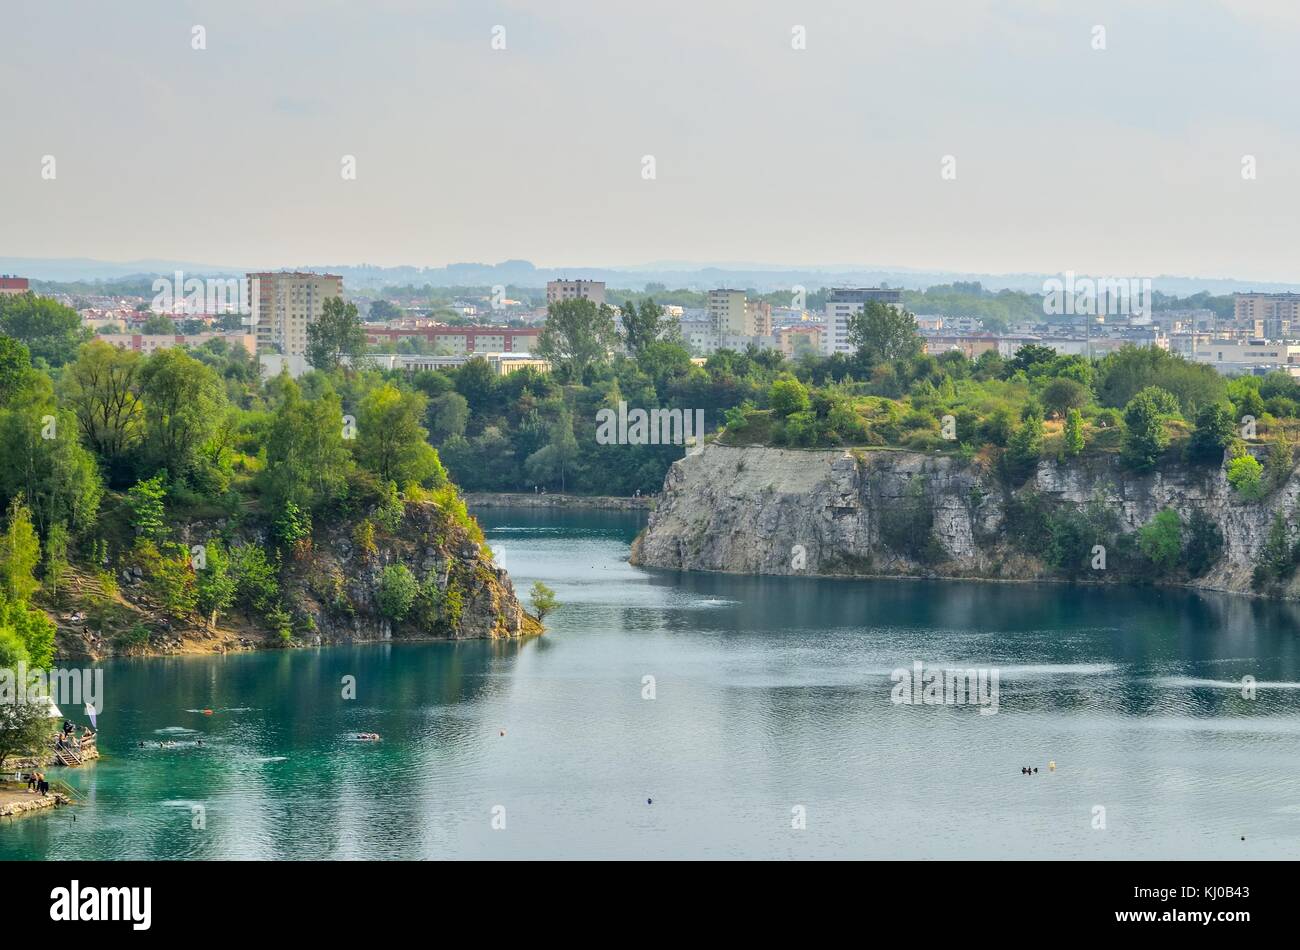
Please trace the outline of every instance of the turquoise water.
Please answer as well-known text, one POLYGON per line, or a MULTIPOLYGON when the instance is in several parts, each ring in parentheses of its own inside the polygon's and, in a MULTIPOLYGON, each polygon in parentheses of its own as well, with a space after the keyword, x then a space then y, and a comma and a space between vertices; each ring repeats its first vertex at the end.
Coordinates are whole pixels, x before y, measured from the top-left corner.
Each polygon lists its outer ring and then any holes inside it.
POLYGON ((57 773, 87 797, 83 806, 0 822, 0 858, 528 858, 532 857, 1283 858, 1300 856, 1300 630, 1294 610, 1243 599, 1173 591, 1092 589, 1057 586, 727 577, 641 571, 626 564, 627 546, 642 522, 636 514, 490 511, 480 518, 522 592, 537 578, 555 588, 562 604, 545 637, 525 643, 366 645, 233 656, 117 660, 105 664, 106 707, 100 717, 102 762, 57 773), (894 705, 890 671, 918 662, 999 670, 999 712, 982 716, 974 706, 894 705), (343 677, 356 677, 357 699, 342 699, 343 677), (1257 680, 1256 699, 1242 699, 1240 679, 1257 680), (355 742, 358 731, 380 732, 381 743, 355 742), (654 676, 655 699, 642 698, 645 676, 654 676), (807 827, 791 827, 798 807, 807 827))

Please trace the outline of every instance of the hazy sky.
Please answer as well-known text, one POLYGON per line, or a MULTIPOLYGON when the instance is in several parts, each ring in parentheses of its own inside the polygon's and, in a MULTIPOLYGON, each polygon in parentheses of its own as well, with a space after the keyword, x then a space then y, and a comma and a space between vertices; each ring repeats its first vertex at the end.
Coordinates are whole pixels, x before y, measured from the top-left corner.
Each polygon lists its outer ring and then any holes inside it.
POLYGON ((785 0, 545 0, 453 3, 434 0, 211 0, 4 0, 0 84, 0 256, 177 259, 266 268, 306 263, 441 264, 525 257, 541 265, 625 265, 659 260, 884 265, 995 272, 1068 270, 1118 276, 1172 274, 1300 281, 1300 3, 1271 0, 1005 0, 785 0), (1256 156, 1257 180, 1242 180, 1242 155, 1256 156), (939 175, 945 154, 956 157, 956 181, 939 175), (343 155, 356 156, 356 181, 341 176, 343 155), (806 27, 806 50, 791 49, 794 26, 806 27), (656 179, 642 179, 643 155, 654 155, 656 179), (45 155, 55 156, 56 179, 40 177, 45 155), (192 49, 193 26, 206 29, 206 49, 192 49), (505 27, 506 50, 491 48, 496 25, 505 27), (1105 51, 1093 50, 1096 25, 1105 27, 1105 51))

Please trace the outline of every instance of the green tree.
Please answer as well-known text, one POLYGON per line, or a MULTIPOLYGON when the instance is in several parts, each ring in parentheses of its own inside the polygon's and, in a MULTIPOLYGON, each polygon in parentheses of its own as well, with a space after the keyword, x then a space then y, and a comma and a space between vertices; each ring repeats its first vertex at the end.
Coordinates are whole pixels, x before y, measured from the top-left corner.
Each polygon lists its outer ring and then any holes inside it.
POLYGON ((555 595, 555 591, 540 581, 534 581, 530 591, 530 603, 539 620, 543 620, 546 615, 554 611, 559 605, 555 595))
MULTIPOLYGON (((5 702, 0 704, 0 768, 10 756, 25 756, 43 749, 49 740, 50 726, 47 707, 42 703, 25 702, 21 703, 5 702)), ((2 634, 0 634, 0 657, 4 654, 2 634)), ((1 668, 4 660, 0 660, 1 668)))
POLYGON ((158 468, 166 468, 176 476, 187 477, 198 469, 201 461, 200 449, 214 431, 226 402, 224 387, 214 371, 179 348, 170 348, 156 351, 140 369, 140 387, 144 410, 144 446, 146 462, 158 468))
POLYGON ((574 299, 549 304, 547 320, 538 341, 538 355, 550 361, 554 370, 561 378, 581 382, 589 366, 605 362, 617 338, 612 308, 584 299, 574 299))
POLYGON ((1168 444, 1168 437, 1164 425, 1165 419, 1177 412, 1178 404, 1172 395, 1157 387, 1147 387, 1137 393, 1125 407, 1124 418, 1126 428, 1122 457, 1134 470, 1143 471, 1153 468, 1168 444))
POLYGON ((1170 572, 1178 565, 1182 549, 1182 523, 1177 511, 1167 507, 1161 511, 1147 524, 1138 530, 1138 545, 1143 554, 1161 571, 1170 572))
POLYGON ((677 321, 667 316, 663 308, 657 305, 650 297, 637 304, 630 300, 623 304, 620 311, 625 348, 632 356, 639 359, 651 345, 663 339, 673 339, 678 325, 677 321))
POLYGON ((808 390, 797 378, 787 375, 774 381, 769 391, 769 404, 776 415, 784 417, 794 413, 808 410, 811 404, 808 390))
POLYGON ((62 522, 56 522, 49 527, 44 546, 43 584, 52 599, 57 599, 61 583, 68 567, 67 551, 68 543, 68 533, 66 525, 62 522))
POLYGON ((0 336, 0 402, 6 400, 20 388, 31 369, 30 354, 26 346, 17 340, 7 336, 0 336))
POLYGON ((1067 378, 1055 378, 1042 391, 1040 398, 1043 405, 1057 417, 1065 417, 1069 411, 1081 409, 1088 403, 1090 392, 1087 388, 1075 380, 1067 378))
POLYGON ((353 370, 360 369, 367 349, 365 329, 354 303, 346 303, 340 297, 331 297, 324 301, 320 318, 307 326, 307 341, 306 356, 308 361, 314 368, 329 372, 339 368, 346 357, 349 361, 353 370))
POLYGON ((382 614, 394 621, 400 621, 406 617, 414 602, 419 591, 419 585, 410 570, 404 564, 395 564, 385 567, 380 576, 376 600, 382 614))
POLYGON ((1085 444, 1082 415, 1079 409, 1072 408, 1067 411, 1064 433, 1065 452, 1067 456, 1076 457, 1082 454, 1085 444))
POLYGON ((549 485, 558 484, 561 492, 566 490, 568 476, 578 458, 579 452, 570 413, 566 409, 550 426, 548 444, 528 457, 525 464, 528 476, 536 482, 549 485))
POLYGON ((358 411, 355 456, 359 464, 384 480, 406 485, 413 482, 430 487, 436 487, 446 482, 446 473, 435 450, 427 441, 428 432, 420 423, 426 411, 427 401, 423 394, 386 384, 370 390, 362 400, 358 411))
POLYGON ((1258 500, 1263 493, 1262 475, 1264 467, 1250 454, 1243 454, 1229 461, 1227 469, 1227 479, 1230 485, 1244 500, 1258 500))
POLYGON ((166 473, 160 473, 147 480, 138 481, 126 494, 126 503, 131 512, 131 524, 138 536, 157 542, 166 537, 169 532, 165 513, 166 483, 166 473))
POLYGON ((0 538, 0 589, 8 598, 24 603, 40 588, 35 576, 35 571, 41 556, 40 542, 32 523, 29 510, 20 500, 14 498, 9 507, 4 531, 0 538))
POLYGON ((1015 484, 1022 482, 1033 474, 1041 458, 1043 431, 1042 417, 1032 413, 1017 428, 1009 441, 1003 457, 1003 464, 1007 477, 1015 484))
POLYGON ((898 359, 911 359, 922 351, 922 340, 918 333, 914 315, 902 308, 877 301, 870 301, 864 305, 861 311, 850 317, 848 328, 849 343, 855 347, 860 357, 870 364, 898 359))
POLYGON ((344 421, 340 398, 328 387, 313 400, 305 400, 297 383, 290 380, 284 383, 284 399, 272 418, 265 443, 266 466, 262 476, 263 487, 273 505, 282 509, 289 500, 311 511, 343 497, 352 463, 344 436, 344 421))
POLYGON ((1196 417, 1195 428, 1189 440, 1187 451, 1189 460, 1201 463, 1221 464, 1225 451, 1237 441, 1237 430, 1231 406, 1220 401, 1203 406, 1198 412, 1196 417))
POLYGON ((264 615, 276 605, 280 594, 278 578, 278 565, 269 560, 263 548, 254 544, 239 544, 230 550, 229 571, 235 582, 235 598, 245 611, 246 616, 264 615))
POLYGON ((156 335, 173 335, 179 333, 174 321, 166 315, 161 313, 154 313, 144 320, 140 333, 156 335))
POLYGON ((77 358, 64 372, 61 382, 62 395, 76 417, 81 436, 85 443, 113 471, 121 467, 124 458, 141 437, 143 409, 139 394, 141 358, 138 352, 120 349, 100 341, 92 341, 81 348, 77 358))
POLYGON ((13 338, 26 346, 33 360, 43 359, 53 366, 61 366, 74 358, 78 346, 92 335, 82 328, 80 318, 76 311, 49 298, 37 296, 29 292, 16 295, 0 295, 0 333, 13 338))
POLYGON ((434 445, 441 445, 452 437, 464 436, 469 418, 469 406, 466 397, 455 391, 445 393, 430 399, 426 418, 430 439, 434 445))
POLYGON ((234 602, 238 585, 231 568, 231 561, 221 544, 211 540, 205 546, 203 566, 196 571, 196 607, 209 626, 215 626, 221 614, 228 610, 234 602))

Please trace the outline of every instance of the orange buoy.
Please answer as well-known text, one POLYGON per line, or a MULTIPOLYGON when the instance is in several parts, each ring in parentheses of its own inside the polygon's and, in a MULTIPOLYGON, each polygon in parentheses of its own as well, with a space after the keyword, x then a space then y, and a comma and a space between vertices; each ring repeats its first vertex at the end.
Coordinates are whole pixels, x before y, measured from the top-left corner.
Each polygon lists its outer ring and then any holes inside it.
POLYGON ((209 716, 213 715, 213 710, 209 709, 204 709, 203 712, 204 715, 209 716))

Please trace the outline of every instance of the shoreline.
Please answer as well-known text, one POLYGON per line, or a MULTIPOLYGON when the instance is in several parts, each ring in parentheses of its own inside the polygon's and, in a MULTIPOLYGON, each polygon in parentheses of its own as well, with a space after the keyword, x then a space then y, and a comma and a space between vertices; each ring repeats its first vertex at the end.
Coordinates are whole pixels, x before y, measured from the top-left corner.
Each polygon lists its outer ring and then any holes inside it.
POLYGON ((653 509, 656 500, 656 496, 588 496, 564 494, 544 494, 495 492, 477 492, 464 495, 467 506, 471 508, 533 508, 546 509, 557 508, 574 509, 647 511, 653 509))

